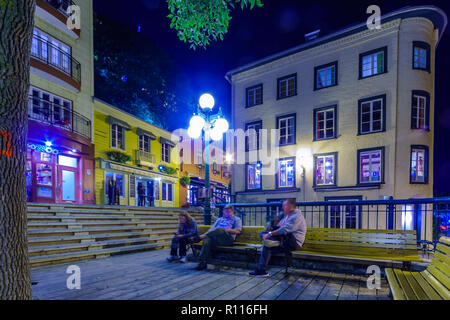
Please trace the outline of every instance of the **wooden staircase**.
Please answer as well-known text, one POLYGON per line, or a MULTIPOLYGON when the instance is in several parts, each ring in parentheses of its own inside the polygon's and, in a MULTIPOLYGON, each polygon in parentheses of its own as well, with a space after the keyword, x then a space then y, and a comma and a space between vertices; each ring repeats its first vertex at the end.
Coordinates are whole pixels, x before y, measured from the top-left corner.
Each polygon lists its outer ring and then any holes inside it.
MULTIPOLYGON (((187 210, 181 208, 150 208, 115 206, 41 204, 28 203, 28 238, 30 262, 31 267, 61 263, 96 258, 107 257, 111 255, 169 247, 172 238, 177 229, 178 217, 179 212, 187 210)), ((190 208, 188 211, 198 223, 202 223, 203 217, 200 211, 190 208)))

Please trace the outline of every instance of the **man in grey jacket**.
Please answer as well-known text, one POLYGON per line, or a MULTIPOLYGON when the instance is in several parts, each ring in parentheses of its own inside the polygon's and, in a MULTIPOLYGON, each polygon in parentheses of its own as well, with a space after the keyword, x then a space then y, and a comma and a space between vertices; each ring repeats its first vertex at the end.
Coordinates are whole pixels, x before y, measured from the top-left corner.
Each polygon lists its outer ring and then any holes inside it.
POLYGON ((295 199, 288 199, 283 202, 284 217, 278 222, 278 230, 267 232, 262 234, 263 246, 258 266, 254 272, 250 272, 249 275, 252 276, 264 277, 269 275, 266 270, 268 264, 272 254, 284 252, 286 249, 291 251, 296 250, 300 250, 305 239, 307 228, 306 222, 301 212, 296 209, 296 204, 295 199), (284 240, 284 244, 284 248, 280 246, 281 242, 277 240, 282 237, 284 240))

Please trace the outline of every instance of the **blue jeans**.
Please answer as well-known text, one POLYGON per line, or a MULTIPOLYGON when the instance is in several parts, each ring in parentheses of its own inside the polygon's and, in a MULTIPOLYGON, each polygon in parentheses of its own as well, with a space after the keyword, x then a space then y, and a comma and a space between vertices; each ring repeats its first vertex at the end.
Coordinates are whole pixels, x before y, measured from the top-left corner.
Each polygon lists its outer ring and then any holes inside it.
MULTIPOLYGON (((259 261, 257 268, 257 270, 264 271, 266 271, 269 262, 272 255, 275 254, 280 253, 284 253, 285 249, 281 247, 272 247, 270 248, 263 246, 259 261)), ((274 237, 267 238, 271 240, 279 241, 281 239, 274 237)), ((265 234, 269 233, 264 231, 260 233, 260 237, 262 238, 264 234, 265 234)))
POLYGON ((173 256, 177 256, 177 251, 179 251, 179 255, 183 257, 186 256, 187 250, 188 239, 184 238, 181 238, 173 237, 171 245, 171 251, 170 255, 173 256))

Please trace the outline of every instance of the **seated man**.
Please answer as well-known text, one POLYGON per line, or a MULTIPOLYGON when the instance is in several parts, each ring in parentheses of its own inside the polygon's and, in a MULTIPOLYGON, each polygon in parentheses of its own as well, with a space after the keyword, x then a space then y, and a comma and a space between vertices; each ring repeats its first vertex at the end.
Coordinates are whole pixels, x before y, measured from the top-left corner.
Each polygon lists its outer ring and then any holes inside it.
POLYGON ((209 256, 212 249, 216 246, 232 246, 237 235, 241 232, 242 228, 242 223, 240 218, 234 215, 234 208, 230 205, 226 205, 223 210, 223 217, 219 218, 209 230, 205 234, 198 236, 203 242, 200 254, 199 255, 199 264, 196 268, 196 270, 203 270, 207 268, 207 260, 209 256))
POLYGON ((300 211, 296 209, 296 204, 295 199, 288 199, 283 202, 284 217, 278 222, 277 230, 261 233, 264 246, 263 246, 258 266, 254 272, 249 273, 250 276, 268 276, 266 269, 272 254, 285 252, 285 250, 293 251, 301 249, 305 238, 307 228, 305 219, 300 211))

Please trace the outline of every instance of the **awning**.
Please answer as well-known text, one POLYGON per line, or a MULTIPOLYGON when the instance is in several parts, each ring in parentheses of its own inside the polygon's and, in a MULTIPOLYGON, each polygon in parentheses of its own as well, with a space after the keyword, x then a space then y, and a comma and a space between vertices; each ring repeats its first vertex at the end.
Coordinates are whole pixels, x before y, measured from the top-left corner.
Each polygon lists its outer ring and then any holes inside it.
POLYGON ((142 135, 148 136, 150 139, 155 140, 156 138, 156 137, 152 132, 139 128, 137 128, 137 133, 139 136, 142 135))
POLYGON ((124 121, 118 119, 111 116, 108 116, 108 120, 111 125, 114 124, 116 124, 120 126, 125 128, 127 130, 131 130, 131 126, 127 123, 124 121))
POLYGON ((169 145, 169 146, 173 148, 174 147, 176 146, 176 143, 175 143, 171 140, 161 137, 159 139, 160 143, 164 143, 169 145))

